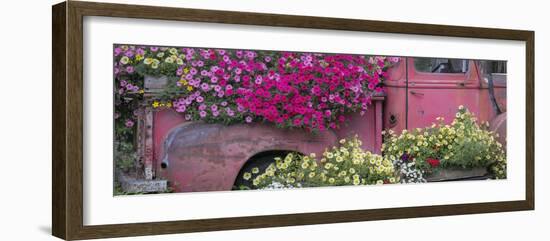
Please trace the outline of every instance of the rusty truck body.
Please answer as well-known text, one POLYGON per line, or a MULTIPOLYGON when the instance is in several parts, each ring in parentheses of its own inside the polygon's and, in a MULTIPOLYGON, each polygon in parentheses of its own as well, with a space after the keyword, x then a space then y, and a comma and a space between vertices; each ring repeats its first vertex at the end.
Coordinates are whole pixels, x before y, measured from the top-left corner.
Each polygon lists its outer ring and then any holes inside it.
MULTIPOLYGON (((458 105, 464 105, 482 121, 491 122, 491 128, 500 134, 501 142, 505 143, 506 129, 506 79, 505 70, 494 70, 494 61, 465 60, 403 57, 400 62, 391 67, 388 78, 385 82, 384 95, 373 97, 372 104, 364 115, 357 113, 349 113, 347 125, 336 130, 328 130, 316 133, 300 129, 282 129, 269 124, 258 123, 227 125, 185 121, 182 115, 170 109, 157 110, 145 107, 138 122, 138 135, 137 142, 141 165, 144 169, 145 179, 153 180, 160 179, 167 180, 170 187, 177 192, 230 190, 241 181, 242 173, 254 166, 265 167, 276 157, 291 152, 321 154, 326 148, 337 144, 339 139, 357 134, 362 141, 363 148, 379 154, 382 143, 382 130, 391 129, 397 132, 407 129, 429 126, 438 117, 444 117, 446 122, 452 121, 458 105)), ((145 81, 145 85, 155 85, 154 81, 145 81)))

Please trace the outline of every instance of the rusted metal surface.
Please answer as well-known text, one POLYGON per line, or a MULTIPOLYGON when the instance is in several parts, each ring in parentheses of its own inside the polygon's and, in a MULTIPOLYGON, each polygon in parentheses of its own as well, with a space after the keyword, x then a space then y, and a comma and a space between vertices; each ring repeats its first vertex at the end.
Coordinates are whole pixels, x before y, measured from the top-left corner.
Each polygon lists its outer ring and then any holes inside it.
POLYGON ((334 145, 337 141, 335 133, 327 131, 317 135, 301 130, 295 130, 281 129, 268 124, 240 124, 228 126, 195 122, 181 125, 172 129, 165 139, 161 165, 157 165, 159 175, 169 180, 175 192, 198 191, 231 190, 237 174, 246 161, 255 154, 269 150, 289 150, 304 153, 320 153, 328 146, 334 145))

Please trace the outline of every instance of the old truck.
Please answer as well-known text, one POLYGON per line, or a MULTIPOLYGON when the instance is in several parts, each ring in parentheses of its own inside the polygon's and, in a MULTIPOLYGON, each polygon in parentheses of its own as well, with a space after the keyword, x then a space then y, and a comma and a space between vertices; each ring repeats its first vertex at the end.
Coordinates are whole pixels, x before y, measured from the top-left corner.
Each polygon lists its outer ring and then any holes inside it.
MULTIPOLYGON (((281 129, 269 124, 259 123, 227 125, 185 121, 183 116, 170 109, 157 110, 146 106, 139 118, 137 143, 140 166, 144 168, 144 179, 142 183, 167 182, 160 187, 168 186, 176 192, 231 190, 231 188, 247 182, 242 179, 242 173, 254 167, 264 168, 274 161, 274 157, 284 155, 289 152, 308 153, 321 153, 326 148, 337 144, 339 139, 357 134, 363 143, 363 148, 379 154, 382 141, 382 129, 392 129, 397 132, 406 129, 429 126, 439 116, 444 117, 447 122, 452 121, 458 105, 464 105, 482 121, 490 121, 492 129, 500 134, 501 142, 505 144, 506 128, 506 64, 501 61, 493 61, 404 57, 389 70, 389 78, 385 81, 384 94, 375 96, 369 110, 363 115, 350 112, 347 125, 337 130, 329 130, 317 133, 296 129, 281 129)), ((146 91, 161 87, 163 83, 157 78, 146 78, 145 85, 146 91)), ((145 96, 154 96, 156 92, 152 91, 145 96)))

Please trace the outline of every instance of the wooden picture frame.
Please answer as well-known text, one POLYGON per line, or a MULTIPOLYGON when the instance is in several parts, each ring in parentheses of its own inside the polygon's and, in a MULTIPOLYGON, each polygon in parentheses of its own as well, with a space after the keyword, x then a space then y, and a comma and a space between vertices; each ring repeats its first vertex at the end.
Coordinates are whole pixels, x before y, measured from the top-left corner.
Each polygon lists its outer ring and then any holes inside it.
POLYGON ((67 1, 53 6, 52 24, 53 28, 52 51, 53 108, 52 189, 52 232, 54 236, 68 240, 195 232, 317 224, 453 215, 528 210, 534 210, 534 53, 534 31, 453 26, 317 17, 190 9, 71 1, 67 1), (526 151, 525 200, 464 204, 394 208, 278 215, 158 222, 88 226, 83 224, 83 68, 83 20, 84 16, 96 16, 218 23, 322 29, 457 37, 487 39, 524 41, 526 45, 525 53, 526 67, 526 151))

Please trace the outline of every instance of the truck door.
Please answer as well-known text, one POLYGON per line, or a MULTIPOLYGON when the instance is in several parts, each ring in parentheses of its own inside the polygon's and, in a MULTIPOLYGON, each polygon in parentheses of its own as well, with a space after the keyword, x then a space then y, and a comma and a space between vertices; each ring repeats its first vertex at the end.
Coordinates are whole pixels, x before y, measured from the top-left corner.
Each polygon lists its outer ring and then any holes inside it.
POLYGON ((406 123, 407 129, 418 128, 429 126, 436 121, 436 117, 443 117, 446 123, 451 123, 459 105, 463 105, 478 116, 480 116, 480 105, 479 80, 474 61, 462 59, 436 58, 415 58, 407 58, 406 111, 407 118, 406 123))

